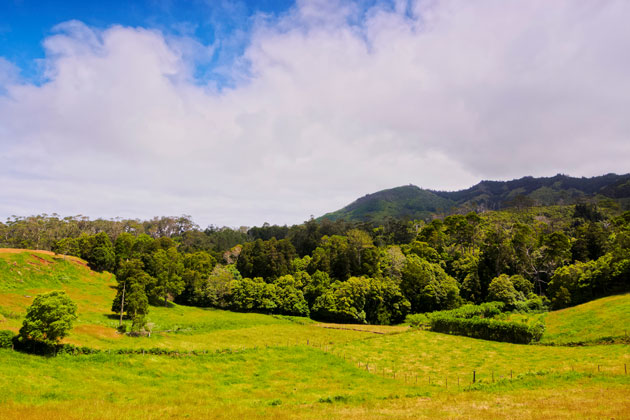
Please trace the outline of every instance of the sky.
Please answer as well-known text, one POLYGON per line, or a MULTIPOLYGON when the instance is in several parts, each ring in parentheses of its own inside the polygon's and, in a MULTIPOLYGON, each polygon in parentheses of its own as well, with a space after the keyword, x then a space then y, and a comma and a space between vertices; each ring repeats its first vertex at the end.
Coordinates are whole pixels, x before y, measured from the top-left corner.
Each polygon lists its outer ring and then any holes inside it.
POLYGON ((465 189, 484 179, 505 180, 528 176, 588 176, 629 172, 630 152, 630 2, 623 0, 395 0, 229 1, 213 0, 65 1, 5 0, 0 1, 0 219, 46 213, 143 219, 164 215, 190 215, 201 226, 252 226, 264 223, 295 224, 340 208, 367 193, 406 184, 441 190, 465 189))

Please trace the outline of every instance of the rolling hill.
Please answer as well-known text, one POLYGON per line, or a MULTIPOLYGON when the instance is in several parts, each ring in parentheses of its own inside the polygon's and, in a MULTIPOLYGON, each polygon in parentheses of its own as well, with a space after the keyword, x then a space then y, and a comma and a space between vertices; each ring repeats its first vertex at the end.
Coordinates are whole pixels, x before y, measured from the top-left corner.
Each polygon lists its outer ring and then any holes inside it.
MULTIPOLYGON (((473 339, 399 327, 320 324, 305 319, 180 306, 151 307, 149 317, 155 332, 149 337, 130 337, 116 333, 117 320, 110 311, 115 281, 111 274, 92 272, 81 259, 41 251, 0 249, 0 330, 17 331, 35 294, 63 288, 78 305, 79 318, 65 342, 102 350, 97 354, 42 357, 0 348, 0 419, 148 419, 177 418, 371 419, 446 418, 450 419, 623 418, 630 410, 628 395, 630 376, 624 374, 624 366, 630 363, 630 353, 626 344, 598 345, 578 347, 519 345, 473 339), (175 349, 176 355, 130 354, 129 349, 175 349)), ((594 329, 604 321, 603 334, 617 334, 621 325, 627 323, 629 294, 547 314, 548 321, 557 326, 556 335, 570 330, 575 337, 584 334, 571 326, 576 323, 594 329), (587 320, 577 318, 588 312, 587 320)))
POLYGON ((342 209, 322 215, 320 219, 356 221, 381 221, 389 217, 395 218, 427 220, 433 216, 465 211, 474 211, 497 210, 510 207, 544 206, 555 205, 569 205, 587 199, 611 199, 616 201, 624 208, 630 207, 630 174, 621 175, 611 174, 589 178, 577 178, 559 174, 553 177, 525 177, 509 181, 483 181, 468 189, 457 191, 438 191, 423 189, 413 185, 403 186, 372 193, 358 199, 342 209))

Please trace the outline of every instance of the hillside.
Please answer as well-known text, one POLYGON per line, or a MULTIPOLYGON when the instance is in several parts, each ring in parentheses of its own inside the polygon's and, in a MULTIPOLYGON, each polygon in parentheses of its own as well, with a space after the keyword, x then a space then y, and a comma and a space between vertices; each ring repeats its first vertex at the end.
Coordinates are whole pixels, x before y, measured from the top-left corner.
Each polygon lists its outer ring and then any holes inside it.
POLYGON ((531 316, 515 316, 515 318, 525 318, 530 322, 538 322, 541 318, 545 325, 545 332, 540 343, 551 344, 570 344, 593 343, 604 341, 626 340, 630 334, 630 294, 624 294, 599 299, 569 308, 531 316))
POLYGON ((473 210, 477 211, 494 210, 512 207, 563 205, 575 204, 581 200, 591 198, 607 198, 615 200, 624 208, 630 206, 630 174, 621 175, 611 174, 589 178, 576 178, 559 174, 553 177, 525 177, 509 181, 483 181, 468 189, 449 192, 424 189, 411 185, 393 188, 366 195, 341 209, 324 215, 320 219, 326 218, 332 220, 344 219, 350 221, 381 221, 389 217, 411 219, 427 219, 435 215, 446 214, 459 210, 464 211, 473 210))
MULTIPOLYGON (((0 329, 18 330, 26 309, 36 293, 63 288, 79 306, 79 319, 66 342, 104 350, 100 354, 46 358, 0 349, 0 419, 94 419, 227 418, 334 419, 410 418, 497 419, 565 418, 569 412, 572 418, 623 418, 630 410, 627 398, 630 376, 623 374, 624 365, 630 364, 629 346, 617 344, 579 347, 514 345, 389 326, 318 324, 306 319, 177 306, 150 308, 149 317, 155 332, 149 337, 130 337, 114 332, 118 321, 110 312, 114 281, 112 274, 92 272, 81 259, 28 250, 0 250, 0 329), (118 349, 175 349, 178 355, 117 354, 118 349)), ((628 316, 614 308, 627 306, 629 294, 620 301, 601 299, 596 305, 599 320, 614 329, 611 319, 628 316)), ((571 309, 554 313, 560 326, 563 319, 573 317, 571 309)))

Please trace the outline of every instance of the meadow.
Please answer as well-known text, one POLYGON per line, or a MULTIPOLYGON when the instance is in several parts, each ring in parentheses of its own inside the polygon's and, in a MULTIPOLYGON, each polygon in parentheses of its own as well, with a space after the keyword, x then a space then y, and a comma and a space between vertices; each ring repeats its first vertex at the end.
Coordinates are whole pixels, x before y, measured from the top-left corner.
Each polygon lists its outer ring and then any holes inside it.
MULTIPOLYGON (((0 349, 0 419, 135 419, 192 418, 229 419, 233 418, 322 419, 338 418, 361 419, 454 418, 458 419, 607 418, 630 418, 630 376, 626 373, 630 360, 630 347, 626 344, 602 344, 581 346, 508 344, 447 335, 403 327, 321 324, 302 318, 263 315, 179 306, 151 307, 149 318, 153 331, 151 337, 131 337, 115 332, 118 320, 110 311, 115 281, 111 275, 94 273, 79 259, 29 251, 0 253, 0 329, 18 330, 28 304, 36 294, 53 289, 64 289, 79 306, 79 318, 66 342, 104 350, 96 355, 41 357, 0 349), (115 354, 118 348, 159 348, 178 350, 178 356, 115 354)), ((623 334, 623 325, 629 325, 630 295, 610 297, 564 310, 535 316, 544 317, 548 329, 542 339, 548 343, 587 341, 623 334)))

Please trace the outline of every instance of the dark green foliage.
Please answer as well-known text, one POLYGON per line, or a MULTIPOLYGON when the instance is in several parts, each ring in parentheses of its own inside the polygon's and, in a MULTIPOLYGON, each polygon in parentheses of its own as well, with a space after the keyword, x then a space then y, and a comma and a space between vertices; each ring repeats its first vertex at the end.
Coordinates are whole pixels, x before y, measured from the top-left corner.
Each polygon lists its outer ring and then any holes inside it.
POLYGON ((549 288, 549 294, 554 308, 559 309, 567 306, 580 304, 593 299, 626 289, 630 285, 626 281, 628 272, 624 268, 627 264, 627 259, 618 260, 614 254, 609 253, 596 260, 583 263, 579 261, 574 264, 558 268, 554 273, 549 288))
MULTIPOLYGON (((557 309, 598 297, 630 290, 630 212, 622 214, 619 206, 599 197, 570 206, 530 207, 527 201, 553 202, 557 192, 570 185, 576 196, 602 193, 615 176, 579 180, 560 176, 547 179, 526 178, 506 183, 485 182, 465 192, 448 193, 449 200, 465 205, 460 214, 441 215, 430 222, 387 218, 382 223, 311 220, 293 227, 265 225, 247 230, 211 227, 202 231, 188 217, 156 218, 146 222, 89 220, 82 218, 59 219, 56 215, 11 220, 0 224, 0 237, 5 243, 28 247, 54 248, 57 252, 82 256, 93 269, 117 271, 119 286, 113 309, 119 314, 123 289, 129 304, 123 311, 140 326, 148 310, 148 298, 153 304, 168 305, 169 298, 183 304, 272 313, 312 314, 316 318, 342 322, 392 323, 403 319, 408 303, 415 312, 455 308, 463 302, 480 303, 490 299, 502 299, 510 308, 521 312, 544 310, 549 298, 557 309), (129 261, 135 261, 134 273, 128 276, 121 269, 129 261), (512 207, 507 211, 471 212, 504 206, 508 201, 512 207)), ((414 191, 414 187, 379 195, 379 200, 414 191)), ((570 194, 563 197, 569 202, 577 198, 570 194)), ((440 192, 430 192, 435 196, 445 198, 440 192)))
POLYGON ((530 326, 526 324, 515 322, 502 321, 484 318, 459 318, 443 315, 431 316, 431 331, 440 332, 449 334, 460 335, 488 340, 514 343, 517 344, 527 344, 533 341, 539 341, 544 331, 544 327, 541 325, 530 326))
MULTIPOLYGON (((517 322, 497 320, 493 318, 499 315, 507 306, 502 302, 489 302, 479 305, 465 305, 453 310, 436 312, 427 315, 429 322, 432 331, 483 339, 521 344, 527 344, 533 341, 539 341, 544 331, 544 325, 531 326, 517 322)), ((414 318, 410 319, 415 322, 414 318)), ((421 322, 426 322, 420 319, 421 322)))
MULTIPOLYGON (((344 219, 348 221, 374 221, 383 222, 386 218, 427 220, 432 216, 444 214, 456 208, 464 209, 495 210, 506 208, 513 208, 519 212, 535 205, 582 204, 585 199, 599 194, 614 199, 630 197, 630 189, 628 185, 630 174, 622 175, 611 174, 590 178, 575 178, 559 174, 553 177, 544 177, 540 178, 526 177, 509 181, 483 181, 469 189, 451 192, 424 190, 412 185, 393 188, 366 195, 340 210, 326 214, 321 217, 333 220, 344 219)), ((576 210, 578 217, 596 219, 598 214, 587 207, 576 210)))
POLYGON ((156 280, 144 271, 144 265, 141 260, 133 258, 122 262, 116 274, 116 278, 118 283, 117 294, 112 305, 112 311, 120 313, 123 291, 125 296, 124 305, 124 311, 129 318, 137 322, 136 319, 143 319, 149 310, 148 300, 146 292, 147 288, 151 288, 156 280))
POLYGON ((599 223, 590 222, 588 223, 577 227, 575 233, 575 240, 572 244, 571 249, 572 256, 574 261, 583 261, 593 260, 598 258, 608 251, 608 233, 606 228, 599 223))
POLYGON ((400 288, 411 304, 411 308, 412 312, 428 312, 445 309, 452 309, 460 304, 459 289, 456 281, 450 276, 438 265, 427 261, 414 254, 407 256, 406 263, 402 271, 402 277, 400 288))
POLYGON ((430 321, 426 314, 408 314, 405 319, 405 323, 409 324, 411 327, 416 328, 424 328, 430 326, 430 321))
POLYGON ((488 288, 488 300, 493 301, 497 301, 505 303, 509 307, 513 307, 517 301, 521 301, 525 299, 525 296, 514 287, 514 284, 509 276, 502 274, 502 275, 493 279, 488 288))
POLYGON ((340 219, 364 221, 382 221, 387 218, 404 219, 426 219, 432 214, 446 212, 455 206, 455 202, 447 198, 440 197, 431 191, 421 189, 412 185, 389 189, 366 195, 340 210, 324 215, 322 219, 336 220, 340 219))
POLYGON ((261 278, 256 278, 252 279, 246 278, 232 281, 230 285, 231 291, 230 308, 239 311, 249 311, 287 315, 308 316, 309 313, 308 306, 301 291, 297 289, 295 282, 292 276, 288 275, 277 279, 276 283, 267 283, 261 278))
POLYGON ((62 291, 54 291, 36 296, 28 310, 19 334, 21 339, 39 341, 49 344, 53 344, 65 337, 72 328, 73 321, 77 319, 77 305, 62 291))
POLYGON ((169 296, 176 297, 184 290, 185 284, 182 275, 184 269, 184 265, 182 257, 174 246, 169 246, 170 243, 163 244, 168 247, 166 250, 162 248, 152 254, 149 269, 151 275, 155 280, 147 290, 147 294, 155 302, 161 299, 166 307, 169 296))
POLYGON ((267 242, 257 238, 256 241, 244 244, 237 262, 236 267, 241 274, 245 277, 262 276, 260 277, 273 279, 293 272, 293 260, 297 255, 291 242, 285 239, 279 240, 273 238, 267 242))
POLYGON ((184 289, 181 294, 176 297, 175 301, 179 303, 206 306, 202 304, 204 300, 199 298, 203 293, 204 285, 208 280, 217 263, 216 259, 208 253, 203 251, 199 251, 189 254, 184 254, 183 259, 184 269, 182 275, 182 279, 184 283, 184 289))
POLYGON ((323 294, 316 299, 312 308, 313 318, 329 321, 355 323, 389 324, 401 322, 409 311, 411 306, 400 290, 397 284, 388 278, 382 279, 359 277, 353 277, 344 282, 336 282, 323 294))
POLYGON ((83 235, 77 239, 80 250, 80 257, 87 261, 91 269, 101 272, 104 271, 108 271, 113 272, 115 268, 116 258, 114 247, 108 235, 105 232, 101 232, 95 235, 83 235))
POLYGON ((0 349, 8 349, 12 348, 13 344, 13 340, 15 336, 16 336, 14 332, 7 330, 0 330, 0 349))
POLYGON ((296 280, 293 275, 285 275, 275 280, 273 284, 276 288, 276 293, 275 291, 277 312, 281 314, 303 316, 309 316, 309 307, 300 288, 303 286, 300 280, 296 280))
POLYGON ((468 319, 473 317, 492 318, 502 313, 505 308, 505 304, 502 302, 488 302, 478 305, 467 304, 459 307, 459 308, 451 310, 435 312, 427 315, 431 318, 434 316, 443 316, 468 319))

